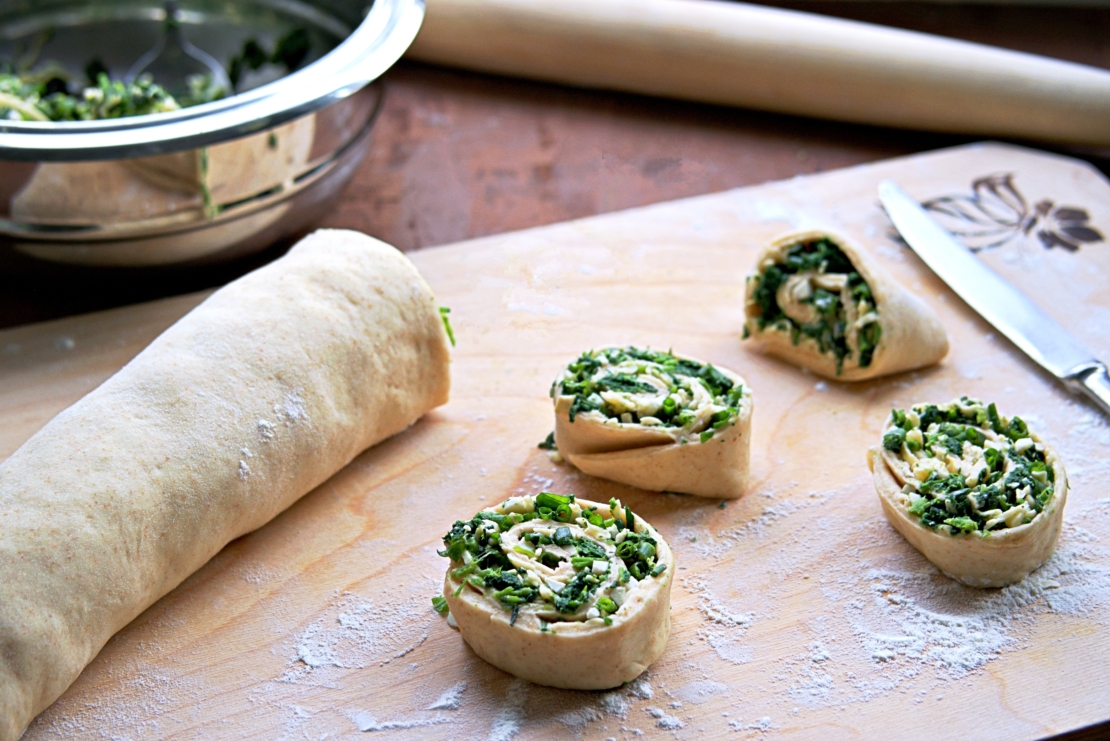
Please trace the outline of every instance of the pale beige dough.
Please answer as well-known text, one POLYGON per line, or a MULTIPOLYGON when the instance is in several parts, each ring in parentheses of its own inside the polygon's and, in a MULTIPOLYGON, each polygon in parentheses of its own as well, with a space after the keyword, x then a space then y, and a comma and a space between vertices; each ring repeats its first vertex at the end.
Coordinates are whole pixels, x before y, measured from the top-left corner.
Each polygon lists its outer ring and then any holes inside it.
POLYGON ((754 271, 746 280, 745 310, 747 331, 755 348, 834 380, 851 381, 862 380, 936 364, 948 353, 948 342, 946 333, 938 317, 929 307, 899 284, 857 244, 843 235, 823 229, 788 233, 777 238, 761 252, 754 271), (836 358, 833 354, 821 352, 816 340, 803 335, 795 345, 790 331, 768 326, 761 331, 758 326, 760 307, 754 296, 759 277, 767 264, 781 261, 791 246, 821 238, 827 238, 839 247, 871 289, 882 330, 881 337, 868 367, 858 367, 858 346, 852 333, 848 333, 848 346, 853 351, 838 375, 836 358))
MULTIPOLYGON (((510 627, 510 612, 474 588, 464 587, 458 597, 453 596, 463 582, 452 578, 449 566, 442 591, 463 638, 479 657, 508 673, 536 684, 566 689, 599 690, 614 688, 637 677, 663 654, 670 633, 670 591, 675 565, 673 553, 657 531, 637 516, 635 532, 650 534, 657 542, 657 561, 668 566, 660 576, 644 579, 612 617, 612 625, 590 625, 583 622, 550 622, 547 631, 542 631, 539 617, 524 609, 510 627)), ((583 507, 596 506, 599 510, 608 511, 608 506, 580 499, 576 502, 583 507)), ((503 513, 503 504, 486 510, 503 513)))
POLYGON ((433 295, 413 265, 394 248, 356 232, 326 230, 310 235, 281 259, 219 290, 169 329, 109 380, 51 421, 0 466, 0 741, 14 741, 37 714, 57 699, 111 636, 205 563, 228 542, 259 527, 339 470, 366 448, 408 427, 427 411, 448 401, 450 349, 433 295))
MULTIPOLYGON (((978 532, 955 535, 935 531, 922 525, 919 519, 908 513, 909 499, 902 493, 906 478, 899 459, 880 445, 869 449, 867 459, 885 517, 903 537, 946 575, 969 586, 984 588, 1002 587, 1019 582, 1041 565, 1051 556, 1062 527, 1063 515, 1069 488, 1065 469, 1057 453, 1045 444, 1046 463, 1052 467, 1055 478, 1053 494, 1044 507, 1028 524, 992 531, 985 537, 978 532)), ((1034 433, 1031 438, 1037 442, 1044 442, 1034 433)), ((884 434, 892 427, 889 419, 884 434)))
POLYGON ((724 368, 713 366, 735 383, 743 384, 745 392, 733 424, 726 426, 703 444, 697 434, 685 436, 677 428, 649 427, 634 423, 609 424, 581 415, 570 421, 569 412, 574 396, 555 394, 555 439, 559 454, 578 469, 588 474, 652 491, 664 491, 735 500, 745 492, 750 474, 750 446, 753 399, 750 386, 738 375, 724 368))

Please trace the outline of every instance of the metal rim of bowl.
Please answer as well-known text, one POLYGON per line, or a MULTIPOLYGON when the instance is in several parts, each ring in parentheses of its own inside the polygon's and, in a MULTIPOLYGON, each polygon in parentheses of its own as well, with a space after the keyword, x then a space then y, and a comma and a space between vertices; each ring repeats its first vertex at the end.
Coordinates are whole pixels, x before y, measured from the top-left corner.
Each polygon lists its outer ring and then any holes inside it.
POLYGON ((254 90, 236 96, 176 112, 90 122, 23 122, 7 121, 0 123, 0 161, 76 162, 161 155, 208 146, 259 132, 304 116, 351 95, 380 76, 400 59, 416 36, 424 17, 425 0, 375 0, 365 19, 346 40, 322 58, 303 69, 254 90))

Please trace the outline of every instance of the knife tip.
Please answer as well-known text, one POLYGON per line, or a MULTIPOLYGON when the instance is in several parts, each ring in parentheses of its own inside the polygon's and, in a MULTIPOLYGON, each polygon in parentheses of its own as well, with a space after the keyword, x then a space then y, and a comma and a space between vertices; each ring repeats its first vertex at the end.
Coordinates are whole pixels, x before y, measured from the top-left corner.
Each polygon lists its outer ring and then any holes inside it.
POLYGON ((902 194, 903 192, 899 185, 894 181, 890 179, 883 179, 878 185, 878 191, 881 197, 888 194, 893 195, 902 194))

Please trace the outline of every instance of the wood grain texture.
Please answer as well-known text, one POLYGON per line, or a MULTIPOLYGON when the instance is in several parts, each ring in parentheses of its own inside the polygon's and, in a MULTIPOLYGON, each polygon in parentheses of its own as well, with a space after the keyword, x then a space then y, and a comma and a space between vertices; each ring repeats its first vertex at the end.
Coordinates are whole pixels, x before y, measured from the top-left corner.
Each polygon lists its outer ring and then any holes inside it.
MULTIPOLYGON (((1110 233, 1110 185, 1088 165, 1016 148, 978 145, 420 251, 412 257, 452 316, 458 336, 452 401, 407 432, 369 451, 261 530, 240 539, 114 638, 67 693, 34 724, 25 738, 363 738, 360 728, 391 738, 632 738, 636 729, 651 737, 867 737, 897 729, 902 738, 964 737, 966 729, 937 718, 973 717, 982 738, 1032 739, 1106 719, 1110 636, 1110 513, 1106 493, 1108 423, 1017 354, 891 237, 874 192, 879 179, 893 176, 918 199, 968 192, 975 177, 1008 171, 1030 205, 1044 200, 1088 210, 1090 227, 1110 233), (542 689, 520 683, 479 661, 430 606, 445 567, 433 549, 453 521, 517 491, 566 490, 597 501, 619 496, 662 531, 677 556, 671 643, 644 681, 610 695, 542 689), (1024 414, 1060 450, 1073 486, 1058 554, 1020 590, 972 591, 942 577, 885 523, 863 458, 891 405, 950 398, 961 393, 997 399, 1002 409, 1024 414), (548 386, 562 364, 589 346, 627 342, 667 347, 738 370, 754 388, 752 486, 747 496, 722 508, 715 501, 637 491, 553 465, 535 445, 553 428, 548 386), (850 234, 939 313, 953 341, 950 356, 937 368, 854 385, 828 382, 747 350, 737 338, 743 321, 742 279, 761 244, 784 230, 822 223, 850 234)), ((0 412, 3 455, 122 364, 201 295, 0 332, 0 412)), ((1103 357, 1110 357, 1110 255, 1105 241, 1047 251, 1035 234, 1041 223, 982 256, 1103 357)))
POLYGON ((713 0, 630 0, 600 4, 582 0, 428 0, 425 22, 408 54, 411 58, 488 72, 847 121, 939 131, 1026 138, 1100 146, 1110 144, 1110 73, 1094 68, 949 39, 791 11, 713 0))

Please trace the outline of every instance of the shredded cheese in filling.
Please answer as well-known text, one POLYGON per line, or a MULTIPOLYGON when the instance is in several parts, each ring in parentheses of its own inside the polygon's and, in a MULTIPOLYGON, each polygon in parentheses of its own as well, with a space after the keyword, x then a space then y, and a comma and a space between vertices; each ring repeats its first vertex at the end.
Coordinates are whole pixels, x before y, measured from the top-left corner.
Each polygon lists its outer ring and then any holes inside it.
POLYGON ((753 299, 748 301, 747 312, 760 331, 773 330, 788 333, 796 346, 806 337, 813 341, 821 352, 835 355, 839 374, 845 361, 853 357, 860 368, 869 367, 882 334, 878 308, 870 287, 841 249, 829 239, 819 238, 788 246, 777 256, 769 256, 760 263, 758 273, 748 279, 756 282, 753 299))
POLYGON ((903 483, 903 503, 909 513, 919 518, 922 525, 952 535, 975 533, 982 535, 1032 522, 1054 495, 1055 472, 1045 457, 1045 448, 1019 416, 1007 419, 999 415, 994 405, 963 397, 944 406, 918 405, 907 411, 893 410, 882 445, 894 460, 903 483))
POLYGON ((580 622, 592 625, 609 625, 629 598, 645 580, 661 577, 667 566, 658 561, 655 531, 614 498, 607 509, 595 508, 584 509, 571 497, 544 492, 534 497, 513 497, 494 509, 483 511, 469 522, 458 521, 444 539, 446 550, 439 553, 452 559, 452 577, 463 580, 458 590, 470 589, 511 613, 510 623, 515 623, 521 613, 533 613, 545 631, 550 623, 580 622))
POLYGON ((659 429, 673 434, 679 443, 708 441, 716 431, 736 422, 743 401, 751 392, 712 366, 665 353, 631 347, 594 350, 584 353, 561 373, 552 388, 552 396, 574 396, 569 418, 572 423, 579 417, 615 426, 632 425, 659 429))

